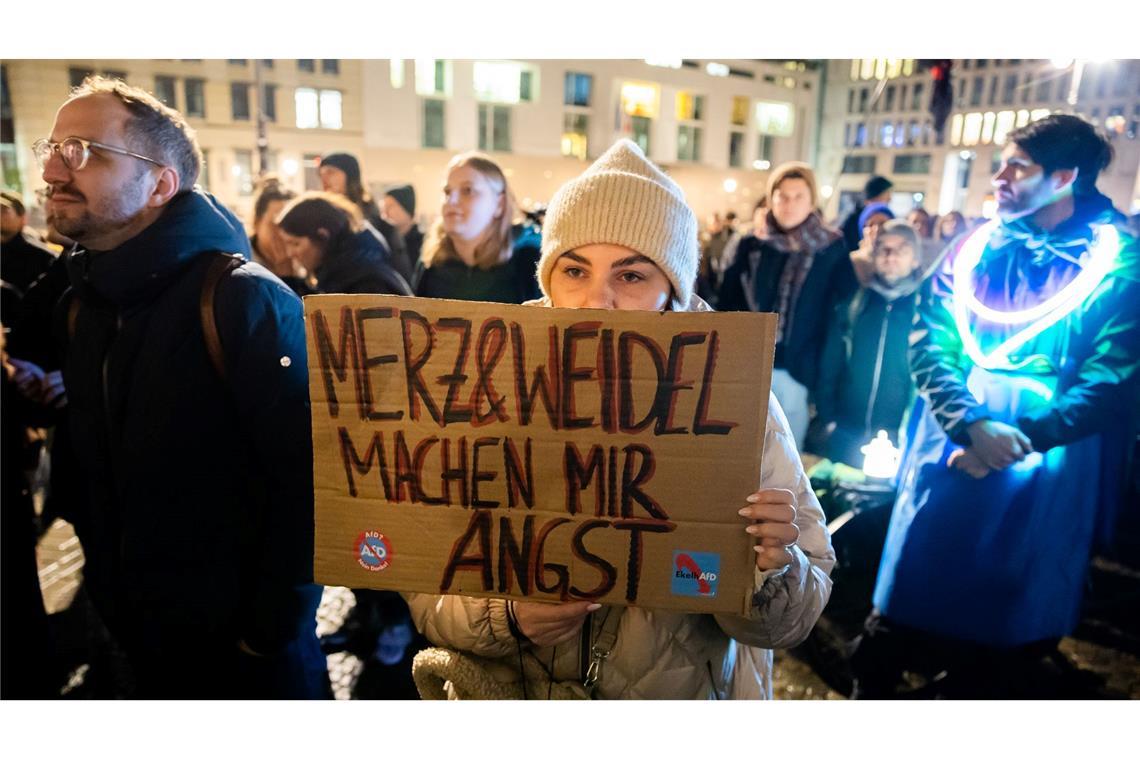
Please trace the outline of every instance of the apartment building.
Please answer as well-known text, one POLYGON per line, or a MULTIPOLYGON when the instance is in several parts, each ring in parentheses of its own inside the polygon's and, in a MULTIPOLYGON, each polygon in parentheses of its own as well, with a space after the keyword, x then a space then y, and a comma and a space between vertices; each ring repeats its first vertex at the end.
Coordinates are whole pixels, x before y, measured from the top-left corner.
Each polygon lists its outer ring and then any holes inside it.
POLYGON ((746 217, 764 189, 770 168, 787 159, 812 159, 820 93, 820 66, 807 61, 707 60, 396 60, 232 59, 228 60, 9 60, 3 63, 3 133, 0 146, 5 185, 22 189, 34 208, 33 192, 42 185, 28 146, 50 131, 55 109, 89 72, 115 76, 148 90, 185 114, 196 130, 206 158, 201 183, 242 216, 250 214, 254 181, 261 168, 257 143, 258 97, 266 120, 267 166, 299 190, 319 187, 316 168, 321 155, 346 150, 361 158, 366 183, 375 190, 397 181, 415 185, 424 222, 436 215, 444 168, 454 153, 477 149, 489 152, 504 166, 518 200, 526 207, 546 202, 561 183, 579 173, 619 137, 630 137, 679 181, 700 215, 732 209, 746 217))
POLYGON ((992 216, 996 207, 989 180, 998 167, 1006 133, 1053 112, 1080 113, 1103 129, 1111 140, 1117 157, 1100 179, 1099 187, 1122 210, 1140 211, 1140 60, 1086 61, 1079 60, 973 59, 953 60, 954 109, 941 134, 934 131, 928 111, 932 84, 929 72, 920 71, 916 61, 903 59, 854 59, 827 62, 818 167, 822 182, 836 188, 825 211, 837 217, 853 204, 867 178, 877 173, 895 182, 893 204, 900 213, 919 203, 934 214, 957 210, 969 216, 992 216))

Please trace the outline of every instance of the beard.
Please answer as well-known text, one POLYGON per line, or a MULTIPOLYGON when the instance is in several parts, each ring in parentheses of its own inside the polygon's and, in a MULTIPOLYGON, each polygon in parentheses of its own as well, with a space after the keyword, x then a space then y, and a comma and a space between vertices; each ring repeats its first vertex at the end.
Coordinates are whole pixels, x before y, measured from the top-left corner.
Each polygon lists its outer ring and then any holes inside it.
POLYGON ((145 209, 145 189, 135 183, 124 188, 118 193, 107 193, 92 201, 87 195, 70 185, 52 186, 46 209, 46 220, 49 225, 63 235, 82 244, 89 240, 98 239, 122 229, 130 224, 145 209), (68 195, 75 199, 60 203, 52 203, 51 196, 58 192, 68 195))

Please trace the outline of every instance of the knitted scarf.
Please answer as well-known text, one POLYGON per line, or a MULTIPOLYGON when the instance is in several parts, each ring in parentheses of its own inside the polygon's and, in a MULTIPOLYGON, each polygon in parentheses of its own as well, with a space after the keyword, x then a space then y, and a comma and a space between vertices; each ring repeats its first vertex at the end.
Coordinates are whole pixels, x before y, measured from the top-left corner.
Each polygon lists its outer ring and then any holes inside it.
POLYGON ((780 316, 777 329, 776 344, 781 343, 786 335, 791 334, 798 297, 807 278, 814 260, 814 255, 840 237, 841 233, 825 227, 817 214, 812 213, 798 226, 790 230, 783 230, 770 210, 767 214, 768 232, 763 240, 775 249, 788 255, 788 261, 781 273, 777 291, 777 312, 780 316))

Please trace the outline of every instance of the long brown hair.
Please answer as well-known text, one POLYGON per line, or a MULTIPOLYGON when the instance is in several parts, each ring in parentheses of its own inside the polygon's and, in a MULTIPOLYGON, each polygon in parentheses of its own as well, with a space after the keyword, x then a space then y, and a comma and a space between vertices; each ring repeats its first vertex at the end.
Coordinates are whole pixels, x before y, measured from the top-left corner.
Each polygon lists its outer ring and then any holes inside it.
MULTIPOLYGON (((456 155, 447 166, 445 176, 458 168, 469 166, 485 178, 504 198, 503 212, 497 222, 493 222, 490 234, 477 248, 475 254, 475 266, 485 270, 509 260, 512 252, 512 239, 511 230, 517 207, 502 169, 487 155, 475 151, 456 155)), ((424 242, 421 258, 426 269, 434 263, 460 259, 453 243, 444 230, 442 213, 432 226, 424 242)))

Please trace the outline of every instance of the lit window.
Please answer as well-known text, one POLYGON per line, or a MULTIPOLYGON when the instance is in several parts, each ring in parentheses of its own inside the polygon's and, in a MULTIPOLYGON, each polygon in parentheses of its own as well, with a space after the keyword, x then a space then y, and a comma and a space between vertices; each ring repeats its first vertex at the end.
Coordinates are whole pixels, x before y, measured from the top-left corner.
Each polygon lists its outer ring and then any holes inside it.
POLYGON ((680 121, 698 121, 703 119, 703 108, 704 100, 703 96, 697 95, 687 92, 679 92, 676 97, 676 118, 680 121))
POLYGON ((477 100, 495 103, 514 104, 520 102, 520 80, 522 68, 519 64, 509 63, 478 61, 474 63, 474 89, 477 100))
POLYGON ((342 129, 342 94, 336 90, 320 90, 320 123, 323 128, 330 129, 342 129))
POLYGON ((902 76, 910 76, 914 73, 914 69, 915 63, 914 59, 904 59, 902 66, 902 76))
POLYGON ((240 196, 245 197, 251 196, 253 192, 252 150, 234 150, 235 162, 232 168, 236 193, 240 196))
POLYGON ((402 89, 405 83, 405 68, 403 59, 390 59, 390 82, 393 89, 402 89))
POLYGON ((956 114, 952 117, 951 128, 951 146, 958 146, 961 142, 963 127, 963 114, 956 114))
POLYGON ((317 128, 319 124, 318 95, 316 89, 306 88, 298 88, 295 93, 296 126, 303 129, 312 128, 317 128))
POLYGON ((1030 112, 1030 122, 1043 118, 1047 116, 1051 113, 1050 109, 1044 108, 1042 109, 1035 109, 1030 112))
POLYGON ((874 70, 875 66, 875 59, 861 59, 861 79, 866 80, 874 78, 875 74, 874 70))
POLYGON ((983 117, 983 124, 981 137, 981 141, 986 144, 993 143, 994 129, 996 121, 996 114, 992 112, 986 112, 983 117))
POLYGON ((624 113, 631 116, 649 118, 654 118, 658 117, 659 101, 659 88, 655 85, 630 82, 624 82, 621 88, 621 106, 624 113))
POLYGON ((853 82, 859 79, 860 63, 860 59, 852 59, 851 64, 850 74, 850 78, 853 82))
POLYGON ((295 95, 296 127, 304 129, 316 128, 337 129, 342 129, 342 94, 336 90, 318 90, 311 88, 296 88, 295 95))
POLYGON ((563 121, 563 130, 561 140, 561 152, 563 156, 573 157, 585 161, 588 156, 588 115, 580 113, 565 113, 563 121))
POLYGON ((731 124, 739 126, 746 126, 747 122, 750 103, 750 99, 746 97, 733 97, 732 105, 731 124))
POLYGON ((653 59, 644 59, 645 63, 651 66, 674 69, 680 69, 683 65, 682 59, 675 59, 655 58, 653 59))
POLYGON ((887 78, 896 78, 901 74, 902 68, 902 59, 887 59, 887 78))
POLYGON ((980 139, 983 122, 983 113, 975 112, 966 115, 963 129, 962 144, 966 146, 974 146, 978 144, 980 139))
POLYGON ((439 59, 415 59, 415 74, 416 92, 420 95, 447 95, 450 87, 447 62, 439 59))
POLYGON ((886 78, 887 72, 887 59, 875 59, 874 64, 875 68, 874 73, 876 79, 882 79, 886 78))
POLYGON ((757 126, 760 132, 778 136, 792 136, 794 127, 794 115, 793 108, 791 103, 761 101, 757 103, 755 111, 757 126))
POLYGON ((1016 116, 1015 128, 1019 128, 1024 126, 1030 122, 1030 112, 1025 109, 1017 111, 1016 116))
POLYGON ((706 65, 706 71, 710 76, 725 77, 729 76, 729 66, 719 63, 711 62, 706 65))
POLYGON ((1014 129, 1016 114, 1012 111, 1002 111, 997 114, 993 137, 993 142, 998 145, 1004 144, 1007 134, 1014 129))

